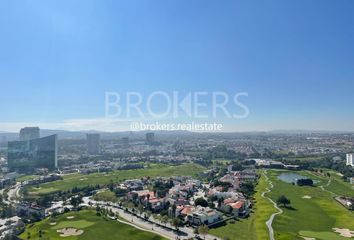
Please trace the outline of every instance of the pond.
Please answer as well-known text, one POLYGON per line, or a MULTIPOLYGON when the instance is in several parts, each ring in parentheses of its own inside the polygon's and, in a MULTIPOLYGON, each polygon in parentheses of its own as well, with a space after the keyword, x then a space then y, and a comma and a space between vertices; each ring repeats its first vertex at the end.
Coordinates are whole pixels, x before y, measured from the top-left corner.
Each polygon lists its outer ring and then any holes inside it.
POLYGON ((295 183, 298 181, 296 180, 303 179, 307 179, 307 177, 305 177, 296 173, 288 172, 285 172, 281 173, 278 177, 278 179, 282 180, 283 182, 290 183, 295 183))

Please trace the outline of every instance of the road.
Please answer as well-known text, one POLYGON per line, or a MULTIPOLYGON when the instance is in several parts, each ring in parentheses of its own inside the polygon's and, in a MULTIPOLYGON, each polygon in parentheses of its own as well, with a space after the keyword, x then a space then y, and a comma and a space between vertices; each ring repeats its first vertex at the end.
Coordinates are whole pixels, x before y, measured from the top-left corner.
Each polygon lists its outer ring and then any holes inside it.
POLYGON ((265 191, 260 195, 264 198, 268 199, 278 211, 278 212, 272 214, 268 221, 266 223, 269 233, 269 239, 271 240, 275 240, 274 235, 274 230, 272 226, 273 221, 276 216, 282 214, 283 212, 283 210, 279 208, 275 202, 270 198, 265 196, 265 194, 269 193, 274 186, 272 182, 269 180, 268 176, 264 173, 263 173, 266 180, 269 184, 269 188, 266 188, 266 191, 265 191))
MULTIPOLYGON (((180 227, 179 230, 181 233, 179 237, 176 232, 160 226, 155 224, 159 222, 151 218, 148 220, 155 222, 155 223, 148 222, 141 219, 119 208, 116 204, 112 203, 102 202, 98 202, 93 200, 88 197, 83 197, 83 201, 86 205, 90 202, 94 205, 98 205, 119 214, 125 221, 119 221, 125 223, 126 223, 141 230, 152 232, 160 235, 164 237, 173 240, 178 239, 184 239, 193 238, 195 235, 192 228, 188 227, 180 227), (107 204, 112 205, 107 207, 107 204)), ((221 239, 209 234, 205 236, 205 240, 219 240, 221 239)), ((174 229, 175 228, 168 223, 167 222, 166 227, 174 229)))
POLYGON ((20 195, 19 192, 21 188, 21 183, 16 183, 16 185, 12 186, 7 193, 7 199, 3 199, 4 203, 9 204, 16 204, 20 201, 16 200, 19 199, 20 195))

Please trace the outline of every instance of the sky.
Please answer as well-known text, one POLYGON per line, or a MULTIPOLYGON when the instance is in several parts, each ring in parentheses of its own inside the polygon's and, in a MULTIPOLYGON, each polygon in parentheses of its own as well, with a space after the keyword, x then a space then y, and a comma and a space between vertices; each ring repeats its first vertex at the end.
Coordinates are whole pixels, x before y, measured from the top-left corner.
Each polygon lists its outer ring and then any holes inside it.
MULTIPOLYGON (((297 0, 287 1, 279 0, 259 1, 159 0, 103 1, 95 0, 25 1, 13 0, 0 2, 0 131, 16 131, 25 126, 36 126, 53 129, 118 131, 129 130, 130 121, 159 121, 165 123, 213 122, 222 123, 225 131, 263 131, 285 129, 330 130, 354 131, 354 27, 354 0, 297 0), (157 118, 146 114, 148 97, 156 91, 165 92, 170 98, 176 91, 181 97, 200 92, 206 93, 199 98, 206 104, 199 109, 208 116, 202 119, 182 114, 157 118), (123 115, 107 118, 105 98, 107 92, 115 92, 121 96, 120 106, 125 110, 127 105, 126 96, 128 92, 136 92, 142 96, 142 111, 145 117, 123 115), (215 116, 211 116, 213 105, 211 95, 216 92, 223 92, 231 99, 238 93, 248 93, 238 99, 250 111, 243 119, 228 118, 221 110, 215 116)), ((155 112, 163 111, 169 103, 160 94, 151 103, 155 112)), ((231 103, 225 107, 231 112, 245 112, 245 108, 231 103)))

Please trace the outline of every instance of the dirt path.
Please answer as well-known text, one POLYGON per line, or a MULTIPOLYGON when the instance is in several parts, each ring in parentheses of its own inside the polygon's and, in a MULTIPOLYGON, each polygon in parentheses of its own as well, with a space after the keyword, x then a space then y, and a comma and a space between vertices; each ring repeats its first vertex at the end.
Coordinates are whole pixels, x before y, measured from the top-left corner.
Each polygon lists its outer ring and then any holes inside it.
MULTIPOLYGON (((328 181, 325 185, 318 186, 321 190, 329 193, 333 195, 337 195, 336 194, 324 188, 327 187, 332 183, 332 179, 330 177, 328 181)), ((309 174, 314 176, 318 178, 318 176, 317 176, 311 172, 309 171, 307 171, 309 174)))
POLYGON ((274 186, 272 182, 271 182, 266 174, 267 173, 263 173, 264 176, 269 185, 269 188, 266 188, 266 191, 262 192, 261 196, 264 198, 268 199, 273 205, 276 210, 279 210, 275 213, 273 213, 266 223, 269 233, 269 239, 271 240, 275 240, 274 235, 274 230, 272 226, 273 221, 276 216, 282 214, 283 212, 283 210, 279 208, 275 202, 270 198, 264 195, 268 193, 269 193, 274 186))

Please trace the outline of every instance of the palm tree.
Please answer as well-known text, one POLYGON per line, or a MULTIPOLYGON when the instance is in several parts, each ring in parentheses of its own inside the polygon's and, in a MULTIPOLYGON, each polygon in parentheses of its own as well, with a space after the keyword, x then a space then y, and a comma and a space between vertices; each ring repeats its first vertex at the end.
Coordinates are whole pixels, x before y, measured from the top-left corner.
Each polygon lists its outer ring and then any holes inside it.
POLYGON ((198 232, 202 235, 203 235, 204 240, 205 238, 205 237, 208 233, 209 229, 208 226, 204 225, 198 227, 198 232))
POLYGON ((178 232, 178 226, 179 228, 180 222, 181 222, 179 218, 173 218, 171 222, 171 225, 175 227, 178 232))
POLYGON ((168 217, 166 216, 162 216, 161 219, 162 224, 166 225, 165 226, 165 228, 168 222, 168 217))

